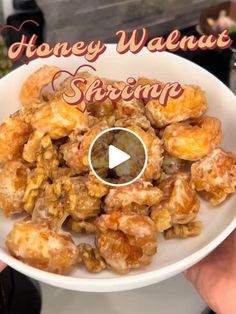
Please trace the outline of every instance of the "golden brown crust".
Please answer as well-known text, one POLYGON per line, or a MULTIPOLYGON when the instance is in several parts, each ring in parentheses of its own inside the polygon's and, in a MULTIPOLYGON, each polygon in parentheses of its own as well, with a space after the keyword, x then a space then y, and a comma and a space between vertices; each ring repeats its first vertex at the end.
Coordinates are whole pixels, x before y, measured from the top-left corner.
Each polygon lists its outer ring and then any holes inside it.
POLYGON ((197 197, 195 191, 191 188, 188 176, 182 173, 178 173, 167 179, 162 182, 158 187, 164 194, 163 200, 157 205, 152 207, 151 212, 151 217, 155 223, 158 231, 161 232, 165 230, 170 228, 173 224, 185 224, 189 222, 194 220, 200 208, 200 202, 197 197))
POLYGON ((206 199, 210 201, 212 205, 217 205, 221 203, 225 200, 228 195, 235 192, 236 182, 236 156, 231 153, 226 153, 222 148, 217 148, 204 158, 201 160, 193 164, 191 168, 191 180, 193 185, 196 190, 200 192, 206 199))
POLYGON ((73 267, 78 263, 78 251, 71 238, 69 235, 65 236, 60 235, 53 231, 49 230, 46 224, 38 224, 30 222, 17 222, 7 237, 6 244, 11 254, 18 259, 34 267, 50 272, 60 274, 68 274, 73 267))

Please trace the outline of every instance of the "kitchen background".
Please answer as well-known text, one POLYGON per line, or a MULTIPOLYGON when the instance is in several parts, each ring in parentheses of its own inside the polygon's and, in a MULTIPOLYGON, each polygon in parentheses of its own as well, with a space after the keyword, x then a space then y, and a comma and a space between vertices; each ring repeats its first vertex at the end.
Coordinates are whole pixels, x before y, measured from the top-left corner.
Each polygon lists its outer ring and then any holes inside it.
MULTIPOLYGON (((137 28, 145 27, 149 29, 151 36, 161 35, 170 31, 176 28, 181 29, 194 25, 198 23, 200 13, 202 9, 213 4, 225 2, 221 0, 38 0, 37 2, 44 13, 47 26, 47 42, 54 44, 59 41, 70 41, 72 42, 80 40, 89 41, 95 39, 99 39, 108 42, 112 41, 116 31, 120 29, 130 30, 137 28)), ((3 8, 5 17, 13 12, 11 0, 2 0, 1 5, 0 20, 3 25, 3 8)))

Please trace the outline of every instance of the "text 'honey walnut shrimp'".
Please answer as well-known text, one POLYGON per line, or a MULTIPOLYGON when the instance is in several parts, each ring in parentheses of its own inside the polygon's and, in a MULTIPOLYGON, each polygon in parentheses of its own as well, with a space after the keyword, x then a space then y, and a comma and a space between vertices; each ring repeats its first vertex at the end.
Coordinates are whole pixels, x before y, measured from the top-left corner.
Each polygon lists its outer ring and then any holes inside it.
POLYGON ((166 128, 163 135, 164 147, 169 154, 181 159, 192 161, 198 160, 203 157, 209 153, 215 148, 221 144, 222 138, 221 122, 216 118, 205 116, 201 118, 192 122, 186 122, 176 123, 171 125, 166 128))
POLYGON ((200 203, 196 195, 196 192, 192 189, 190 185, 190 181, 187 175, 183 173, 178 173, 163 181, 158 187, 164 194, 163 200, 157 205, 151 208, 151 217, 155 223, 158 231, 162 232, 167 229, 176 224, 185 224, 189 222, 194 220, 198 213, 200 208, 200 203))
POLYGON ((60 70, 58 67, 50 66, 44 66, 29 76, 22 86, 19 97, 24 109, 29 109, 32 107, 32 103, 40 100, 41 92, 44 86, 45 86, 52 82, 52 80, 56 73, 60 70))
POLYGON ((5 122, 0 125, 0 165, 5 163, 6 161, 21 157, 24 145, 27 141, 32 131, 30 124, 26 122, 24 117, 22 113, 18 111, 5 120, 5 122))
POLYGON ((49 272, 60 274, 68 274, 71 270, 78 262, 78 252, 77 248, 69 234, 64 235, 60 235, 53 231, 48 229, 47 225, 42 223, 38 224, 29 221, 27 222, 24 221, 15 223, 12 230, 7 237, 6 244, 10 252, 13 256, 27 264, 49 272))
POLYGON ((155 224, 153 222, 149 217, 137 215, 126 215, 119 212, 109 214, 100 216, 96 221, 97 232, 96 237, 96 245, 99 254, 105 261, 109 268, 119 273, 123 274, 127 273, 131 270, 149 265, 152 261, 153 256, 157 250, 157 240, 155 224))
POLYGON ((199 161, 193 164, 191 168, 191 177, 192 183, 195 189, 200 192, 206 199, 210 201, 212 205, 217 205, 221 203, 225 200, 228 195, 235 192, 236 182, 236 156, 231 153, 227 152, 220 148, 217 148, 212 152, 208 155, 199 161))
POLYGON ((10 161, 6 162, 3 168, 0 168, 0 206, 3 210, 5 215, 8 216, 15 214, 22 213, 24 210, 23 197, 26 187, 27 177, 29 170, 25 164, 20 160, 10 161))
POLYGON ((198 118, 203 115, 207 111, 208 107, 207 100, 204 92, 197 86, 187 85, 183 85, 184 91, 182 95, 178 99, 169 98, 166 106, 161 105, 158 100, 152 100, 147 103, 146 108, 146 114, 153 126, 160 128, 164 127, 170 124, 183 121, 192 118, 198 118))
POLYGON ((141 182, 136 182, 131 184, 127 186, 118 187, 114 187, 110 188, 109 192, 105 198, 104 203, 104 208, 107 214, 116 211, 121 211, 126 214, 135 213, 141 215, 149 215, 149 208, 154 205, 158 204, 161 200, 163 196, 162 192, 158 187, 153 187, 151 183, 145 182, 139 181, 141 182))

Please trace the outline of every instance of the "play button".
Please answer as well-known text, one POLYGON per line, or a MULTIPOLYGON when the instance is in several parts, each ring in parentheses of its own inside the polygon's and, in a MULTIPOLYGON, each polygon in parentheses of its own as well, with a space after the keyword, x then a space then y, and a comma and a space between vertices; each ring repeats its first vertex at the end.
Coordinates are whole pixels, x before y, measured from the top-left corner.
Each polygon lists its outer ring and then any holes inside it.
POLYGON ((139 178, 142 174, 145 168, 147 161, 147 155, 146 148, 141 138, 135 133, 129 129, 117 127, 108 129, 102 132, 95 138, 90 147, 88 156, 90 168, 96 177, 106 184, 114 186, 120 186, 130 184, 139 178))
POLYGON ((119 149, 112 145, 109 145, 109 150, 108 154, 109 162, 109 169, 112 169, 126 161, 130 159, 130 155, 119 149))

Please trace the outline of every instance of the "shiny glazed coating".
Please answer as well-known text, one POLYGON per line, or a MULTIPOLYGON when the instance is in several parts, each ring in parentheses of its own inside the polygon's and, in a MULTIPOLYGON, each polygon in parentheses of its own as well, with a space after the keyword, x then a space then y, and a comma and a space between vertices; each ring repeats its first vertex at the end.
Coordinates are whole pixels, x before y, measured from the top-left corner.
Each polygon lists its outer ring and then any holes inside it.
POLYGON ((55 99, 49 104, 44 105, 40 108, 32 115, 31 122, 32 127, 43 135, 47 134, 53 139, 58 139, 66 136, 70 134, 74 129, 81 130, 86 130, 88 126, 87 114, 82 112, 70 105, 66 103, 61 99, 55 99))
POLYGON ((47 224, 37 224, 29 221, 27 222, 24 221, 15 223, 12 230, 7 237, 6 244, 10 252, 13 256, 27 264, 49 272, 60 274, 68 274, 71 269, 78 263, 78 251, 70 236, 71 235, 60 235, 53 231, 48 229, 47 224))
POLYGON ((22 113, 18 111, 5 120, 0 126, 0 165, 4 164, 6 161, 21 157, 24 145, 27 141, 32 131, 32 129, 29 123, 25 121, 25 119, 22 113))
POLYGON ((147 151, 148 158, 147 161, 147 165, 144 172, 142 176, 143 180, 150 181, 159 179, 159 178, 161 174, 161 166, 163 158, 162 154, 163 150, 161 141, 155 133, 153 129, 151 128, 146 131, 146 132, 140 128, 136 126, 131 126, 133 127, 129 127, 129 129, 135 132, 143 141, 146 147, 147 151))
POLYGON ((126 215, 120 212, 119 212, 109 214, 100 216, 96 221, 97 232, 96 239, 96 244, 99 254, 105 261, 109 268, 119 273, 126 274, 130 269, 134 269, 146 266, 151 263, 153 256, 157 250, 157 241, 155 225, 149 217, 137 215, 126 215))
POLYGON ((184 92, 181 97, 177 98, 178 99, 169 98, 166 106, 161 106, 158 100, 152 100, 147 103, 146 108, 146 114, 154 127, 160 128, 164 127, 170 124, 183 121, 192 118, 198 118, 203 115, 207 111, 208 107, 207 100, 204 92, 197 86, 189 85, 184 86, 184 92))
POLYGON ((28 173, 30 171, 22 160, 15 160, 11 161, 6 162, 3 168, 0 168, 0 206, 3 210, 5 215, 8 216, 21 213, 24 211, 23 196, 25 191, 28 173))
POLYGON ((164 147, 169 154, 181 159, 193 161, 197 160, 203 157, 209 153, 215 148, 220 145, 222 139, 221 122, 216 118, 205 116, 193 122, 188 122, 176 123, 171 125, 166 128, 163 135, 164 147))
POLYGON ((157 187, 153 187, 151 183, 147 182, 139 181, 141 182, 136 182, 131 184, 127 186, 118 187, 114 187, 110 188, 109 192, 105 198, 104 203, 104 208, 107 214, 116 211, 121 211, 126 214, 134 213, 142 215, 148 215, 150 207, 159 203, 163 197, 162 191, 157 187))
POLYGON ((87 270, 93 273, 98 273, 107 267, 106 266, 105 261, 102 259, 97 250, 90 245, 85 243, 81 243, 78 247, 79 258, 81 259, 87 270))
POLYGON ((187 175, 183 173, 178 173, 163 181, 158 187, 164 194, 163 200, 157 205, 152 207, 151 212, 151 217, 156 225, 157 231, 161 232, 167 229, 176 224, 185 224, 194 220, 200 208, 200 203, 196 195, 195 191, 191 188, 189 179, 187 175))
POLYGON ((211 202, 212 205, 218 205, 224 201, 228 195, 235 192, 236 182, 236 156, 229 152, 225 152, 222 148, 217 148, 212 152, 208 155, 199 161, 193 164, 191 168, 191 180, 193 185, 195 189, 201 193, 201 195, 211 202))
POLYGON ((202 222, 198 221, 195 221, 184 224, 178 224, 174 225, 171 228, 164 231, 164 235, 165 239, 182 238, 194 237, 199 235, 201 233, 202 229, 202 222))

